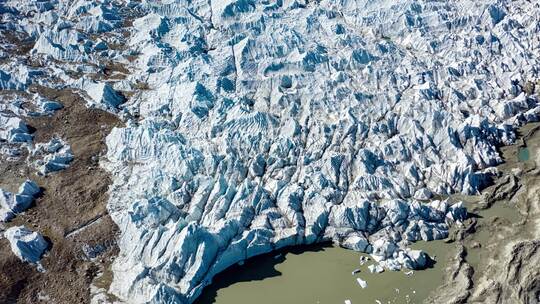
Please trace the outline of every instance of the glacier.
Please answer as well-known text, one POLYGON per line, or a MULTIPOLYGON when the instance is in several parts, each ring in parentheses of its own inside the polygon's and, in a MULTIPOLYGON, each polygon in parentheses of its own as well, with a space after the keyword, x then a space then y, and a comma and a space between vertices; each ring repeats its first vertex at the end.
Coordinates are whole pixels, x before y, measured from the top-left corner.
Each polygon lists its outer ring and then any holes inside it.
MULTIPOLYGON (((0 86, 23 91, 30 82, 78 90, 88 104, 117 114, 126 124, 107 135, 107 154, 100 164, 113 175, 108 210, 119 229, 119 254, 112 267, 114 276, 109 292, 127 303, 192 303, 219 271, 251 257, 289 246, 331 241, 343 247, 371 254, 380 266, 390 270, 424 268, 428 257, 424 252, 407 249, 410 242, 445 238, 451 225, 459 225, 468 215, 461 203, 452 204, 444 198, 453 193, 474 194, 489 184, 502 160, 497 147, 515 142, 515 128, 527 122, 538 121, 540 4, 522 0, 441 1, 337 0, 216 0, 20 1, 8 0, 1 4, 2 19, 11 21, 10 27, 35 39, 29 56, 42 63, 43 72, 28 79, 25 73, 0 74, 0 86), (111 61, 122 64, 130 73, 107 78, 105 66, 111 61)), ((18 121, 1 136, 26 133, 18 121)), ((15 69, 20 63, 9 58, 5 70, 15 69)))

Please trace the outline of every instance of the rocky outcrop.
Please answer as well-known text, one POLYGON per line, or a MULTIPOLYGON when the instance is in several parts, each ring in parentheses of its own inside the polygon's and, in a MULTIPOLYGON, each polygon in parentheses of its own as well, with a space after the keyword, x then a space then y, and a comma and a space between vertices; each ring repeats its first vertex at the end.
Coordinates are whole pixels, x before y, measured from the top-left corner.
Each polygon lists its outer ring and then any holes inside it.
POLYGON ((538 303, 540 294, 540 287, 538 280, 540 273, 539 263, 540 251, 540 233, 538 223, 539 208, 538 197, 540 193, 538 164, 539 162, 538 153, 540 146, 540 136, 537 125, 523 129, 524 138, 522 143, 527 146, 534 157, 526 161, 518 161, 516 158, 521 145, 515 145, 506 151, 506 163, 499 167, 501 175, 495 185, 486 190, 477 205, 478 219, 465 224, 456 232, 451 233, 451 239, 457 243, 458 253, 448 267, 446 277, 447 283, 434 292, 425 303, 538 303))

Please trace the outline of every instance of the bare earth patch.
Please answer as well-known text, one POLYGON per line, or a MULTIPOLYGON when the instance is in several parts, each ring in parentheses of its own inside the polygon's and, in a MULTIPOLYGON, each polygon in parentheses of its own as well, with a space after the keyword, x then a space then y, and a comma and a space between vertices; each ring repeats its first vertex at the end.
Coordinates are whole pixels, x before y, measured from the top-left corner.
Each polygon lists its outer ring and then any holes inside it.
POLYGON ((107 173, 99 167, 99 157, 105 153, 104 139, 113 127, 120 124, 116 117, 104 111, 86 108, 83 100, 75 93, 69 90, 60 91, 42 87, 33 87, 32 90, 38 92, 47 98, 61 102, 65 107, 50 117, 27 118, 26 122, 35 130, 33 143, 46 142, 57 134, 71 145, 75 158, 68 169, 45 176, 38 176, 35 170, 26 163, 24 157, 18 162, 0 162, 0 187, 10 190, 15 190, 20 182, 27 178, 34 179, 44 191, 42 195, 29 210, 19 215, 5 226, 23 225, 40 232, 50 240, 51 248, 41 261, 47 272, 39 273, 34 266, 20 262, 11 252, 6 239, 0 239, 0 303, 88 303, 90 299, 89 287, 94 277, 109 265, 111 259, 116 253, 115 239, 116 227, 108 215, 106 209, 110 179, 107 173), (88 248, 99 246, 101 253, 91 261, 83 251, 84 246, 88 248))

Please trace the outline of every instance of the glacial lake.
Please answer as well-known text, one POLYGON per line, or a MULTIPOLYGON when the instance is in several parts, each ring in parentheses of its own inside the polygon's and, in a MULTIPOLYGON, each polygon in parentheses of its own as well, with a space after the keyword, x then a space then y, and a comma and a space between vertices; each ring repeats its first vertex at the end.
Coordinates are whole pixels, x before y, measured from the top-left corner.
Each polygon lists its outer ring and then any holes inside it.
MULTIPOLYGON (((415 272, 409 276, 403 271, 388 271, 378 274, 371 274, 367 267, 373 263, 372 259, 360 267, 360 257, 368 255, 326 244, 296 247, 248 259, 243 265, 235 265, 215 277, 212 284, 205 289, 196 303, 201 304, 215 303, 220 304, 246 304, 250 303, 265 304, 287 303, 309 304, 338 304, 350 300, 352 304, 376 303, 376 299, 383 303, 418 303, 425 299, 431 292, 443 283, 443 271, 446 266, 442 263, 435 263, 432 268, 415 272), (362 290, 355 278, 361 278, 367 282, 368 287, 362 290), (350 272, 358 268, 362 271, 354 275, 350 272)), ((425 250, 438 261, 445 261, 453 247, 441 241, 419 242, 410 247, 425 250)))

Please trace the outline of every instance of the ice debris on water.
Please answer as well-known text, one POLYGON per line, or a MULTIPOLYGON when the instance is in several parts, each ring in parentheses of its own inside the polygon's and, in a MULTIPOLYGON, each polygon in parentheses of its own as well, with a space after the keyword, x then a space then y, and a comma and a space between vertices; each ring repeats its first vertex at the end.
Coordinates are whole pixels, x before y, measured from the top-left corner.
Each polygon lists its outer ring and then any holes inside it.
POLYGON ((363 289, 367 287, 367 282, 363 280, 360 278, 356 278, 357 282, 362 288, 363 289))
POLYGON ((368 268, 371 274, 372 273, 380 273, 384 272, 384 268, 381 265, 377 264, 372 264, 374 265, 369 265, 368 268))
POLYGON ((16 194, 4 190, 0 188, 0 222, 6 222, 14 218, 17 213, 20 213, 28 209, 34 200, 40 192, 39 186, 34 182, 30 180, 25 180, 20 186, 16 194))
POLYGON ((359 260, 360 266, 364 265, 366 262, 370 260, 370 258, 363 255, 361 256, 360 256, 359 260))

